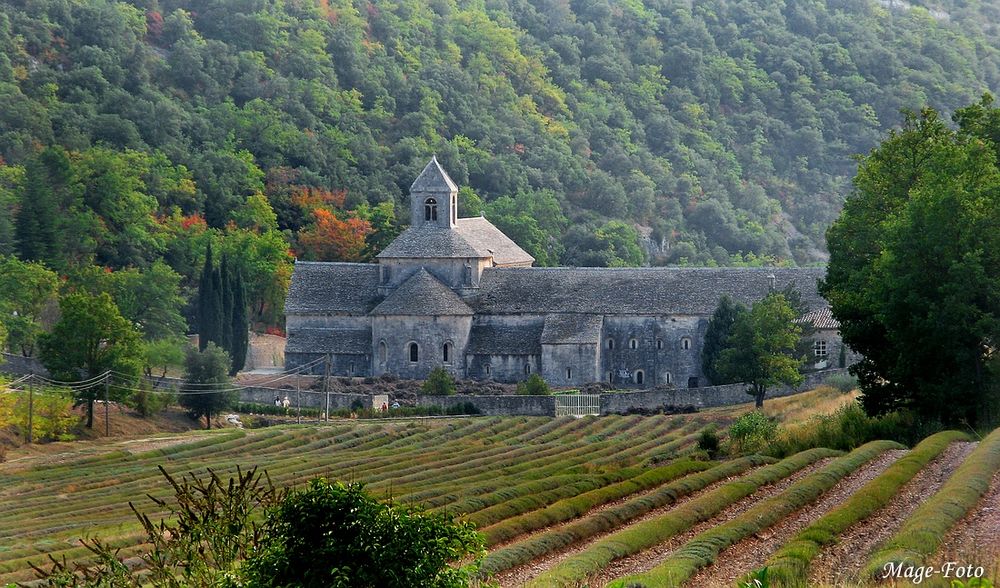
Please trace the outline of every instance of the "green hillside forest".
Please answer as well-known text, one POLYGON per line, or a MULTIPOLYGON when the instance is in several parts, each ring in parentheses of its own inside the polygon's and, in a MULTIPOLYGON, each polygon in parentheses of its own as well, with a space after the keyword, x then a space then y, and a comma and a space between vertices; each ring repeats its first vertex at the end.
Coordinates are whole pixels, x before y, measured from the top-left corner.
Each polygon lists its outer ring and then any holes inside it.
POLYGON ((539 265, 806 264, 825 260, 824 231, 838 214, 856 167, 851 155, 866 152, 902 119, 901 109, 936 108, 945 115, 1000 87, 1000 10, 988 1, 944 0, 925 6, 900 0, 702 0, 427 0, 5 0, 0 8, 0 254, 43 263, 69 283, 85 288, 122 272, 191 298, 210 241, 242 268, 257 322, 277 325, 293 258, 367 261, 407 223, 406 189, 430 156, 436 154, 460 186, 462 215, 484 214, 537 258, 539 265))

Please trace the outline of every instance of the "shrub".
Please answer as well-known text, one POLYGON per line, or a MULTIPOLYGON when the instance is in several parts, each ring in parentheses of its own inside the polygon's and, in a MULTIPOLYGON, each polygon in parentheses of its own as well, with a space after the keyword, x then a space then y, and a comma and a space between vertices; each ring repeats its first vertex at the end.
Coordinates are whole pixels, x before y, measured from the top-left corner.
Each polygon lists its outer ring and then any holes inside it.
POLYGON ((844 393, 848 393, 857 388, 858 382, 856 377, 847 373, 837 373, 829 376, 823 380, 823 385, 825 385, 836 389, 844 393))
POLYGON ((445 515, 425 513, 415 507, 381 503, 365 492, 362 483, 346 484, 318 479, 312 481, 306 489, 292 494, 269 513, 259 549, 245 565, 243 571, 250 586, 262 588, 285 586, 317 587, 381 586, 386 588, 420 586, 448 588, 467 585, 477 570, 476 562, 454 568, 448 564, 470 556, 485 556, 484 540, 471 523, 455 523, 445 515))
POLYGON ((734 455, 740 455, 761 452, 774 439, 777 429, 777 424, 760 411, 752 411, 741 416, 731 425, 729 433, 729 452, 734 455))
POLYGON ((528 379, 517 384, 516 393, 520 395, 547 395, 551 394, 551 390, 549 386, 539 374, 533 372, 528 379))
POLYGON ((702 430, 698 438, 698 448, 708 453, 710 457, 714 457, 718 453, 720 446, 720 440, 714 427, 707 427, 702 430))
POLYGON ((451 374, 441 367, 436 367, 430 373, 421 388, 421 392, 426 395, 451 395, 455 394, 456 388, 455 381, 451 374))
POLYGON ((177 399, 176 394, 168 391, 155 391, 144 388, 133 394, 129 400, 128 405, 136 411, 142 417, 147 418, 169 407, 175 403, 177 399))

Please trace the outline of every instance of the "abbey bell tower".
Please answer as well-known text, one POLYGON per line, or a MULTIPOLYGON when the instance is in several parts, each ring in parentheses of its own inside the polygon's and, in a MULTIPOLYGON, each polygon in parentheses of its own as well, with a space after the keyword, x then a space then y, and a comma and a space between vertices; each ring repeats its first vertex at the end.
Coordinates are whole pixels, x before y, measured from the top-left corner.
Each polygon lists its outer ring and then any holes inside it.
POLYGON ((455 229, 457 225, 457 196, 458 188, 441 166, 434 156, 410 187, 411 209, 411 228, 429 227, 455 229))

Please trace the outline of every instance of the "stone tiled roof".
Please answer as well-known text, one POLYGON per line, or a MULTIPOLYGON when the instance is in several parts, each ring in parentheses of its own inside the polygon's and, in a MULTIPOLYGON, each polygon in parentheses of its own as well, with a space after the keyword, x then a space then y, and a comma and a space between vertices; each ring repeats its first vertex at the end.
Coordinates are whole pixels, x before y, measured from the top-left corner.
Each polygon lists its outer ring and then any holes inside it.
POLYGON ((423 268, 405 281, 371 312, 375 315, 412 316, 423 316, 472 315, 473 311, 458 295, 423 268))
POLYGON ((419 227, 411 227, 405 230, 376 257, 381 258, 448 258, 455 257, 472 258, 489 257, 489 252, 481 252, 458 230, 426 224, 419 227))
POLYGON ((826 307, 826 303, 817 292, 817 280, 825 274, 824 268, 499 268, 488 268, 483 272, 479 296, 474 304, 478 313, 491 314, 529 313, 534 314, 562 313, 680 315, 710 315, 715 309, 721 296, 727 294, 734 299, 749 304, 766 296, 770 288, 770 276, 774 275, 774 287, 779 290, 793 283, 810 309, 826 307))
POLYGON ((541 354, 541 345, 542 323, 524 325, 499 325, 493 324, 473 325, 470 332, 470 338, 467 350, 467 354, 494 355, 514 355, 541 354))
POLYGON ((323 354, 327 353, 342 354, 371 354, 372 347, 371 343, 372 335, 370 330, 316 329, 296 329, 290 331, 285 349, 286 353, 310 353, 323 354))
POLYGON ((463 238, 485 257, 484 253, 492 257, 495 265, 502 266, 514 264, 531 264, 535 259, 484 217, 458 218, 456 229, 463 238))
POLYGON ((595 344, 599 342, 604 316, 591 314, 551 314, 545 317, 544 328, 541 335, 541 341, 542 345, 559 344, 584 344, 588 343, 595 344))
POLYGON ((378 294, 379 268, 374 264, 308 262, 298 261, 295 265, 285 305, 285 312, 289 314, 335 313, 366 314, 375 306, 379 298, 378 294))
POLYGON ((452 180, 441 166, 434 155, 410 187, 410 192, 449 192, 458 191, 458 187, 452 180))
POLYGON ((811 324, 815 329, 840 329, 839 323, 832 315, 830 307, 824 307, 808 312, 799 319, 799 322, 811 324))
POLYGON ((532 263, 535 259, 526 252, 487 220, 481 217, 458 219, 456 227, 452 229, 427 224, 406 229, 377 256, 381 258, 493 258, 495 265, 502 265, 532 263))

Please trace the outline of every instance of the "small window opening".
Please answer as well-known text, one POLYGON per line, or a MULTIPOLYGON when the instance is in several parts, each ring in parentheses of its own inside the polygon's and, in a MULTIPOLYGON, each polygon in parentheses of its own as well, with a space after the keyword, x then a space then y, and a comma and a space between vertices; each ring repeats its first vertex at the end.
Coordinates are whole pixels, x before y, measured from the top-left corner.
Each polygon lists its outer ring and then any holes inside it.
POLYGON ((614 341, 612 338, 608 338, 606 342, 606 347, 609 351, 614 349, 614 341))
POLYGON ((384 340, 379 342, 379 358, 380 362, 384 364, 387 360, 387 346, 384 340))
POLYGON ((566 378, 567 380, 571 380, 572 378, 572 369, 573 368, 570 367, 566 368, 566 378))
POLYGON ((446 342, 443 346, 442 358, 444 363, 449 363, 451 360, 451 342, 446 342))
POLYGON ((683 337, 681 341, 681 346, 683 350, 689 350, 691 347, 691 339, 687 337, 683 337))
POLYGON ((530 364, 525 364, 524 369, 525 376, 526 375, 530 375, 531 371, 531 367, 530 364))
POLYGON ((656 342, 656 348, 657 350, 661 350, 663 345, 662 339, 657 339, 656 342))
POLYGON ((419 354, 418 345, 415 343, 409 343, 409 356, 410 362, 416 363, 419 359, 419 354))
POLYGON ((640 385, 644 383, 644 372, 641 370, 637 370, 635 373, 635 383, 640 385))
POLYGON ((664 376, 664 383, 668 385, 672 383, 672 375, 670 372, 666 372, 664 376))
POLYGON ((638 348, 638 343, 637 339, 633 338, 629 341, 630 349, 634 350, 638 348))
POLYGON ((491 366, 490 364, 486 364, 485 366, 484 364, 484 372, 487 376, 491 375, 491 366))
POLYGON ((354 375, 355 371, 355 363, 353 362, 352 361, 349 365, 349 373, 352 377, 354 375))
POLYGON ((437 221, 437 203, 435 198, 429 198, 425 200, 425 221, 437 221))
POLYGON ((816 340, 814 343, 814 353, 816 357, 825 357, 828 355, 827 340, 816 340))

